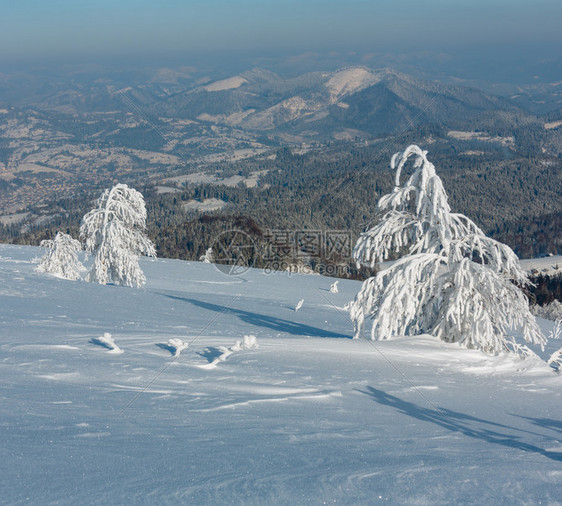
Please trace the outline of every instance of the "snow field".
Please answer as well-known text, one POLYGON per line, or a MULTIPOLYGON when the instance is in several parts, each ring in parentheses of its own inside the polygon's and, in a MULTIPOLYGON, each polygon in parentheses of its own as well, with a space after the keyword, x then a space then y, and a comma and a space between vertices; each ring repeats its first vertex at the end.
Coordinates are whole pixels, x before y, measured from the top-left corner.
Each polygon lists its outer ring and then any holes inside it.
MULTIPOLYGON (((5 504, 180 504, 277 504, 476 503, 483 504, 560 503, 562 456, 561 378, 544 361, 561 343, 550 343, 541 358, 521 359, 509 355, 489 356, 426 336, 398 338, 381 342, 350 339, 353 331, 348 315, 341 309, 358 292, 359 282, 340 280, 337 294, 329 291, 332 280, 318 276, 280 274, 268 275, 252 269, 240 277, 227 277, 210 264, 144 259, 140 263, 148 281, 144 289, 66 281, 33 271, 37 248, 0 245, 0 486, 5 504), (108 333, 124 353, 115 355, 90 340, 108 333), (203 368, 231 348, 239 349, 211 368, 203 368), (174 357, 170 343, 190 345, 174 357), (298 312, 293 309, 300 297, 307 301, 298 312)), ((554 323, 538 320, 546 334, 554 323)))

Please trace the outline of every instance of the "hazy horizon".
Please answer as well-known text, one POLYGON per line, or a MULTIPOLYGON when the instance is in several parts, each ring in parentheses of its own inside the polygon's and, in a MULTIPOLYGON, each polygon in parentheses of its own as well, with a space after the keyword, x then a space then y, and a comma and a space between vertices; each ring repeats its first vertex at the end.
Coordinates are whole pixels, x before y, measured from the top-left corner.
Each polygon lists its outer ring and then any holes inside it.
POLYGON ((3 27, 0 31, 0 65, 4 68, 16 65, 53 65, 95 63, 114 63, 137 65, 214 64, 242 62, 253 63, 293 59, 297 66, 299 56, 313 60, 315 55, 328 61, 330 57, 370 64, 383 54, 431 54, 437 59, 467 61, 477 68, 479 56, 484 64, 494 68, 494 61, 513 66, 519 62, 528 66, 542 56, 559 61, 562 38, 559 22, 562 17, 562 3, 552 0, 539 0, 535 2, 498 0, 459 3, 441 0, 391 2, 387 1, 350 0, 346 2, 308 0, 244 0, 234 3, 223 0, 164 0, 156 4, 145 0, 123 1, 116 5, 108 0, 84 1, 57 0, 47 3, 34 0, 3 5, 0 9, 3 27))

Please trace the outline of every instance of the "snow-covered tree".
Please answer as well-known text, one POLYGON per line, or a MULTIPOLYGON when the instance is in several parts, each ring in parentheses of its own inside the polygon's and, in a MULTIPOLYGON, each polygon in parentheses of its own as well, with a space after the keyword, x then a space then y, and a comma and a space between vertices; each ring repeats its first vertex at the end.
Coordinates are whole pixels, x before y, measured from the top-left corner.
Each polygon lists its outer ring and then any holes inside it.
POLYGON ((80 279, 80 272, 85 269, 78 258, 78 254, 82 249, 81 243, 77 240, 73 239, 70 235, 59 232, 58 231, 54 239, 41 241, 40 246, 48 249, 35 269, 39 272, 49 273, 66 279, 73 280, 80 279))
POLYGON ((359 337, 363 330, 366 317, 373 320, 371 339, 384 339, 400 335, 432 334, 448 342, 457 342, 468 348, 479 349, 489 353, 512 351, 525 355, 527 348, 518 344, 508 333, 512 328, 520 328, 526 342, 543 345, 546 341, 529 310, 526 297, 513 282, 521 286, 529 283, 525 272, 521 269, 517 256, 509 247, 485 236, 481 229, 464 215, 451 212, 441 180, 436 174, 434 166, 418 146, 411 145, 403 152, 392 156, 391 167, 396 170, 394 191, 379 200, 377 211, 377 224, 361 235, 352 253, 358 264, 373 266, 394 256, 403 257, 365 282, 355 299, 348 306, 355 328, 355 338, 359 337), (404 184, 400 184, 401 173, 410 156, 414 158, 413 173, 404 184))
POLYGON ((200 261, 204 263, 214 263, 214 255, 213 248, 209 247, 206 251, 204 255, 200 256, 200 261))
POLYGON ((80 232, 81 237, 85 240, 86 252, 94 254, 94 264, 86 280, 103 284, 111 282, 121 285, 140 287, 145 283, 146 279, 139 265, 138 259, 139 255, 156 256, 154 245, 144 233, 147 216, 144 199, 141 193, 129 187, 125 184, 118 184, 110 189, 106 189, 98 200, 96 209, 92 210, 83 217, 80 232))

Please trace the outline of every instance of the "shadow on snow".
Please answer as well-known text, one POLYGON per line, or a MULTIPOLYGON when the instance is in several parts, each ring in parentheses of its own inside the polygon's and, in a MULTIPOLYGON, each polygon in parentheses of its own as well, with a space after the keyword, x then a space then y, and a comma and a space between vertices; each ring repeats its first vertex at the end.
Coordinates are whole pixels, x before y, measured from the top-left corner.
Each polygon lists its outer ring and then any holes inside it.
MULTIPOLYGON (((508 431, 517 431, 522 433, 533 434, 544 437, 544 435, 515 428, 444 408, 424 408, 372 387, 367 387, 367 391, 362 390, 358 391, 372 398, 379 404, 389 406, 406 415, 421 421, 432 423, 450 431, 461 433, 469 437, 490 443, 527 452, 535 453, 562 463, 562 452, 549 451, 521 440, 520 436, 508 433, 508 431)), ((562 423, 556 422, 558 426, 562 423)))
POLYGON ((165 343, 156 343, 155 345, 160 348, 164 350, 168 351, 173 355, 175 354, 176 350, 176 348, 165 343))
POLYGON ((298 336, 318 337, 329 338, 347 338, 351 340, 352 336, 334 332, 284 319, 243 310, 193 299, 176 296, 168 294, 161 294, 167 297, 177 300, 185 301, 201 308, 216 312, 235 316, 246 323, 259 327, 267 328, 278 332, 282 332, 298 336))
POLYGON ((224 351, 219 349, 220 348, 212 347, 207 347, 206 349, 200 352, 197 352, 197 354, 203 357, 210 363, 211 363, 220 356, 224 353, 224 351))
POLYGON ((519 415, 513 415, 524 419, 528 421, 533 424, 542 428, 546 428, 554 431, 562 433, 562 421, 553 419, 527 417, 519 415))

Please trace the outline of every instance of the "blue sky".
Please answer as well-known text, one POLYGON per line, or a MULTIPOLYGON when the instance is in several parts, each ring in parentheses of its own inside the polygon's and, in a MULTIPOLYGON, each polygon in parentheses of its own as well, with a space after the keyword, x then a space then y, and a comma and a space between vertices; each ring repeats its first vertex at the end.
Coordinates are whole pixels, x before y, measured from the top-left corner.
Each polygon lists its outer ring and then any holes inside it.
POLYGON ((562 2, 558 0, 476 0, 459 2, 454 0, 299 0, 151 0, 1 0, 0 5, 0 63, 23 61, 94 61, 116 58, 143 58, 152 59, 172 54, 186 56, 218 53, 263 55, 284 53, 293 54, 309 51, 406 51, 425 49, 446 51, 452 48, 487 48, 497 46, 562 46, 560 23, 562 16, 562 2))

